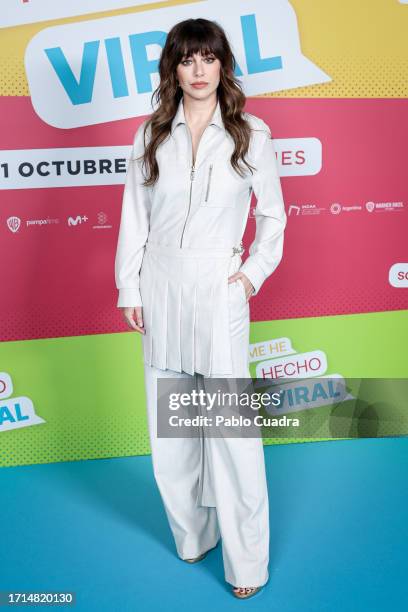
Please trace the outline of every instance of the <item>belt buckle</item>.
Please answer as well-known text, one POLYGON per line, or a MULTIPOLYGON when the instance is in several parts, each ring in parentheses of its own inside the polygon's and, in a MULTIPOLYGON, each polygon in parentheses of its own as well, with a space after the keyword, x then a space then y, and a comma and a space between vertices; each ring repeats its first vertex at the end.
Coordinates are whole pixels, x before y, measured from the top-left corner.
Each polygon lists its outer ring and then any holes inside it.
POLYGON ((233 251, 233 257, 236 254, 243 254, 245 250, 243 246, 243 243, 241 242, 239 247, 232 247, 233 251))

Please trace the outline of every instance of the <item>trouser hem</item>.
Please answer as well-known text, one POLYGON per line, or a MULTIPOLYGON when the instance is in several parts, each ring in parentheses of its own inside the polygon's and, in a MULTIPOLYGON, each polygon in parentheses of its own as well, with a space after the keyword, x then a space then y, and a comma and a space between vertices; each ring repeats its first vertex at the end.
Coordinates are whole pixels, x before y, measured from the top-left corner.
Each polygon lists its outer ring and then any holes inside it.
POLYGON ((263 573, 262 577, 256 577, 247 579, 248 577, 240 579, 236 579, 229 576, 225 576, 225 581, 229 584, 235 588, 237 587, 244 588, 258 587, 265 586, 269 581, 269 574, 265 576, 263 573))

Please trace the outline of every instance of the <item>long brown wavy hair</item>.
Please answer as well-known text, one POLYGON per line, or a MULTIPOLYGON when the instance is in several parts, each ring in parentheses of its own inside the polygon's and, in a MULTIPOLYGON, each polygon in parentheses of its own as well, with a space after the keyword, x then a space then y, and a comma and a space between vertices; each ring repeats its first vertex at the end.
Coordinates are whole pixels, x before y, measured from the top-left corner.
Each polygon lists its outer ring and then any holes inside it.
POLYGON ((159 177, 159 169, 156 158, 156 150, 170 133, 172 121, 176 113, 183 91, 177 82, 176 69, 182 59, 200 51, 201 55, 212 54, 220 60, 220 81, 217 92, 225 129, 231 136, 235 144, 235 148, 231 156, 231 165, 239 175, 244 176, 239 164, 240 159, 251 172, 254 168, 244 158, 249 149, 251 127, 242 115, 246 99, 239 82, 234 74, 236 62, 223 28, 215 22, 202 18, 193 19, 191 18, 175 24, 168 33, 160 58, 158 66, 160 79, 159 84, 151 96, 159 106, 146 121, 144 132, 144 153, 141 157, 145 170, 145 186, 153 185, 159 177), (147 143, 146 135, 150 127, 150 137, 147 143))

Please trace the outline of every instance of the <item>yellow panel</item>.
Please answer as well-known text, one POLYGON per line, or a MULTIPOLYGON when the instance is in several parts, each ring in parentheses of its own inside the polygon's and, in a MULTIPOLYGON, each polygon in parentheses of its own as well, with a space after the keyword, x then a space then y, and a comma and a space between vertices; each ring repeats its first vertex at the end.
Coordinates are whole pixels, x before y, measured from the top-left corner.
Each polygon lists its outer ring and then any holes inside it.
MULTIPOLYGON (((290 0, 298 18, 302 52, 332 77, 332 82, 266 94, 267 97, 352 98, 356 97, 373 98, 406 98, 408 94, 408 5, 392 0, 290 0)), ((136 12, 150 8, 157 8, 185 3, 173 1, 130 9, 125 9, 27 25, 1 30, 0 45, 0 95, 29 95, 23 62, 25 48, 31 38, 40 30, 51 25, 81 21, 108 16, 136 12)))

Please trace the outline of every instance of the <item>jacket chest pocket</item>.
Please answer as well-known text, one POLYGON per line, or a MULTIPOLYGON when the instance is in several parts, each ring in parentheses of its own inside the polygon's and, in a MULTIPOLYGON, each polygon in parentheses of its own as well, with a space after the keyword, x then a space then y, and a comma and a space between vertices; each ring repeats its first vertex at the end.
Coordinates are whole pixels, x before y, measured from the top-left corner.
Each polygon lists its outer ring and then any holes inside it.
POLYGON ((204 174, 204 181, 200 205, 206 207, 231 208, 235 206, 236 201, 243 187, 243 180, 233 176, 233 169, 229 170, 224 163, 214 160, 206 166, 204 174))

